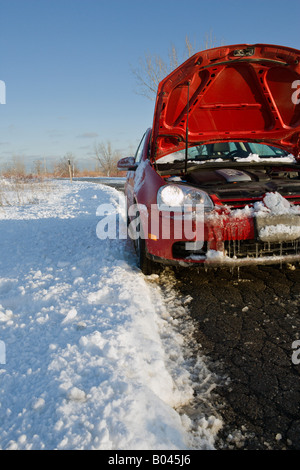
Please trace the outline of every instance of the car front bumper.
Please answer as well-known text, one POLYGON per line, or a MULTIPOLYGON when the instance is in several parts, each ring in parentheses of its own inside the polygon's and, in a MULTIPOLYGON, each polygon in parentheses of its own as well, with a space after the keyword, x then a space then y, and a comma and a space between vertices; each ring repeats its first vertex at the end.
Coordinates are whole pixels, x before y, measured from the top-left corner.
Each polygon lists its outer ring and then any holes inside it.
POLYGON ((300 214, 290 216, 271 216, 262 218, 245 216, 233 217, 228 214, 221 217, 209 218, 202 224, 203 243, 198 250, 185 249, 186 243, 191 241, 184 238, 180 240, 170 237, 166 239, 150 236, 146 242, 147 257, 154 261, 167 265, 216 267, 220 266, 227 267, 296 263, 300 262, 300 238, 297 238, 300 230, 300 214), (270 233, 269 238, 261 237, 262 233, 270 233), (280 231, 279 227, 286 227, 285 231, 280 231))

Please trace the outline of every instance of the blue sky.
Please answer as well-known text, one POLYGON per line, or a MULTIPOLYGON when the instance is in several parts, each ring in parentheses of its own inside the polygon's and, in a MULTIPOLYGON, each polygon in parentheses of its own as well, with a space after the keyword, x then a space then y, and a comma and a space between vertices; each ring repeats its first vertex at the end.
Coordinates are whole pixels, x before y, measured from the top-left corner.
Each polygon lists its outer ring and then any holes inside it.
POLYGON ((209 2, 201 0, 104 0, 0 0, 0 79, 6 83, 6 104, 0 104, 0 166, 15 156, 19 156, 29 165, 36 159, 46 159, 47 165, 71 151, 80 166, 95 165, 92 154, 95 143, 108 141, 126 157, 132 153, 146 128, 151 127, 154 103, 136 93, 136 82, 131 70, 146 53, 154 53, 166 58, 172 43, 179 52, 183 50, 186 36, 202 50, 206 35, 212 33, 217 44, 260 43, 280 44, 300 49, 299 21, 300 13, 300 0, 214 0, 209 2))

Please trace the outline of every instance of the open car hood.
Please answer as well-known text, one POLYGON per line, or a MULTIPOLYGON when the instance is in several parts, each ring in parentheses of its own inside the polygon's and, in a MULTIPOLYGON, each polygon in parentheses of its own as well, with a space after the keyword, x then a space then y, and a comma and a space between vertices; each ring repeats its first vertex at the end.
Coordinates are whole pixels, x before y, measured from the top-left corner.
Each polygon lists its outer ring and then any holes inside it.
POLYGON ((187 140, 189 146, 210 142, 239 141, 253 141, 280 147, 298 157, 300 149, 300 89, 300 51, 286 47, 262 44, 248 45, 243 44, 214 48, 197 53, 162 80, 158 87, 152 131, 151 150, 152 157, 157 159, 172 152, 185 149, 187 140))

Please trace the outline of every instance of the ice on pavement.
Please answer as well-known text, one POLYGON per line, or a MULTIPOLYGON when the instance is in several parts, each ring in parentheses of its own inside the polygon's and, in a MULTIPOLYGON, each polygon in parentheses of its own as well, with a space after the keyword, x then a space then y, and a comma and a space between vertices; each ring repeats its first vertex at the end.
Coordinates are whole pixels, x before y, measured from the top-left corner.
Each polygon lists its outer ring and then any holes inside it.
MULTIPOLYGON (((193 404, 195 392, 207 398, 214 383, 201 357, 193 360, 187 345, 192 339, 193 324, 182 302, 177 299, 171 281, 164 292, 155 277, 145 277, 135 266, 135 254, 130 240, 99 239, 95 233, 98 221, 97 210, 100 204, 112 204, 124 225, 124 195, 112 188, 90 182, 51 182, 46 192, 41 191, 30 204, 0 206, 0 341, 5 347, 5 361, 0 362, 0 449, 104 449, 108 450, 157 449, 213 449, 217 433, 223 423, 213 414, 205 415, 199 407, 196 420, 183 411, 193 404)), ((6 191, 10 185, 1 185, 6 191)))

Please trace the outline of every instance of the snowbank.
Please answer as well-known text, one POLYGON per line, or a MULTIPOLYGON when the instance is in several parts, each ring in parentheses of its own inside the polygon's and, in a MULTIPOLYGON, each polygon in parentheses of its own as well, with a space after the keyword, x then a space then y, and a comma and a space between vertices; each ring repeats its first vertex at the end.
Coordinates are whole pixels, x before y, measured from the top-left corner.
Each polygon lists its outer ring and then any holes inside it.
POLYGON ((207 397, 214 383, 201 358, 191 361, 186 353, 187 339, 191 340, 193 327, 186 315, 184 306, 177 300, 170 284, 165 295, 154 278, 145 278, 135 266, 135 258, 130 240, 99 240, 96 235, 97 207, 103 203, 112 203, 119 217, 124 218, 124 197, 115 189, 92 183, 56 182, 51 185, 51 190, 38 194, 34 204, 0 208, 1 243, 0 248, 0 340, 5 346, 5 363, 0 365, 0 449, 151 449, 213 449, 216 435, 222 424, 215 416, 205 416, 199 408, 197 422, 182 410, 193 404, 195 387, 207 397))

